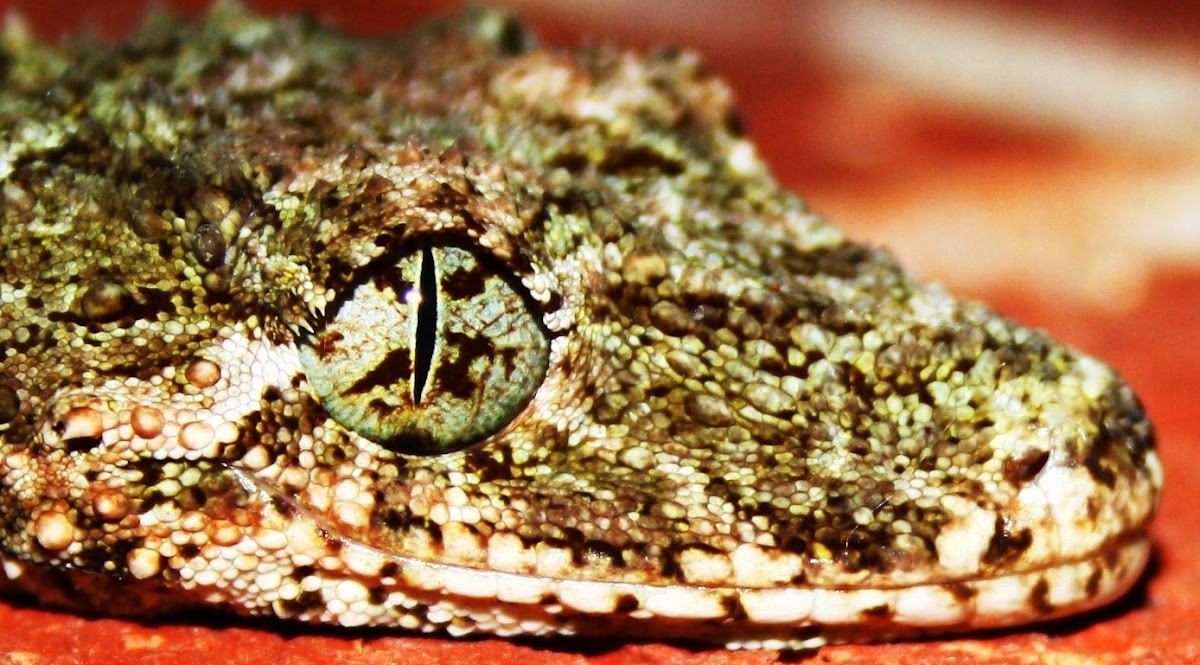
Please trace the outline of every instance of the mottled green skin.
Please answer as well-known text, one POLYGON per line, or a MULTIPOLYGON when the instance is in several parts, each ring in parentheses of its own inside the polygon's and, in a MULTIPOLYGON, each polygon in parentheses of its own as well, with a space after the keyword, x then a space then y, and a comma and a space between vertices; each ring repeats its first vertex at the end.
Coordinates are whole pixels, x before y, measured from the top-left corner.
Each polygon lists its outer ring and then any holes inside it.
MULTIPOLYGON (((1158 493, 1151 427, 1131 391, 1107 369, 1048 338, 908 278, 886 252, 848 241, 773 182, 742 137, 726 88, 686 53, 643 58, 606 49, 567 53, 528 49, 528 38, 506 18, 479 11, 382 43, 350 40, 303 23, 272 23, 226 7, 195 27, 160 19, 117 48, 35 46, 10 30, 0 95, 0 345, 0 546, 10 558, 131 577, 131 552, 179 527, 148 528, 138 515, 193 511, 200 533, 253 502, 224 470, 240 468, 301 515, 319 515, 330 536, 430 560, 488 568, 487 539, 502 532, 573 551, 567 578, 658 583, 707 582, 684 563, 689 551, 722 556, 745 543, 799 556, 804 570, 779 585, 883 587, 998 575, 1080 557, 1038 526, 1004 511, 1047 464, 1085 470, 1098 550, 1142 532, 1158 493), (518 293, 512 303, 544 330, 548 367, 534 394, 510 408, 498 432, 452 453, 434 454, 404 438, 374 443, 330 416, 298 367, 297 346, 318 350, 327 321, 357 286, 431 245, 466 247, 518 293), (237 414, 235 440, 188 453, 108 447, 129 432, 71 438, 53 418, 63 390, 111 405, 144 399, 165 404, 189 395, 200 411, 237 414), (965 575, 939 558, 937 537, 954 518, 947 495, 997 514, 977 569, 965 575), (364 485, 365 520, 346 519, 311 497, 349 477, 364 485), (285 380, 243 388, 260 365, 240 366, 214 349, 266 346, 285 380), (197 358, 212 359, 229 382, 207 393, 182 370, 197 358), (33 523, 47 505, 76 527, 63 546, 33 523), (479 549, 442 546, 448 523, 480 544, 479 549), (97 509, 100 490, 120 498, 122 510, 97 509), (450 487, 461 512, 444 513, 450 487)), ((311 617, 313 597, 259 603, 251 592, 226 591, 225 602, 236 610, 311 617)), ((177 585, 184 561, 203 567, 204 549, 161 550, 154 578, 177 585)))

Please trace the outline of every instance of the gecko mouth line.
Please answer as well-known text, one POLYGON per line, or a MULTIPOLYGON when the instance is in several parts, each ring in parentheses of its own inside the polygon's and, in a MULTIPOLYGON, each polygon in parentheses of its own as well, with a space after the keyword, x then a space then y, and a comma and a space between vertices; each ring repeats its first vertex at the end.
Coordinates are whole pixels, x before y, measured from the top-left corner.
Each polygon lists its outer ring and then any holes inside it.
MULTIPOLYGON (((396 564, 390 584, 418 592, 441 592, 470 599, 494 599, 511 604, 540 606, 550 614, 571 613, 626 616, 632 622, 658 618, 744 622, 762 625, 787 625, 789 630, 810 625, 889 627, 884 636, 915 635, 934 630, 970 631, 1052 620, 1098 607, 1126 593, 1141 576, 1151 556, 1152 544, 1143 528, 1114 538, 1088 555, 994 577, 967 577, 900 586, 780 587, 768 588, 683 584, 674 585, 545 577, 427 561, 383 550, 344 536, 337 537, 343 551, 352 550, 366 568, 382 568, 385 563, 367 563, 371 559, 396 564)), ((321 533, 336 533, 321 517, 245 472, 230 468, 244 488, 275 505, 286 504, 289 510, 318 526, 321 533)))

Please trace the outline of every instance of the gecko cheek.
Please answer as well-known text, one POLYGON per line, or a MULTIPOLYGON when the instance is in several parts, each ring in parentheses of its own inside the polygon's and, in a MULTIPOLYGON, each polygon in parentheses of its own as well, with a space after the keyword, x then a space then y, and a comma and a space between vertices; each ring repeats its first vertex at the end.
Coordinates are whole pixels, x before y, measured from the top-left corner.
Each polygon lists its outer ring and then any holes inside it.
POLYGON ((442 454, 468 447, 503 429, 528 404, 545 377, 550 352, 546 330, 520 285, 492 269, 490 262, 469 249, 447 245, 423 245, 356 284, 311 341, 300 348, 300 361, 317 396, 331 416, 346 428, 374 442, 405 454, 442 454))

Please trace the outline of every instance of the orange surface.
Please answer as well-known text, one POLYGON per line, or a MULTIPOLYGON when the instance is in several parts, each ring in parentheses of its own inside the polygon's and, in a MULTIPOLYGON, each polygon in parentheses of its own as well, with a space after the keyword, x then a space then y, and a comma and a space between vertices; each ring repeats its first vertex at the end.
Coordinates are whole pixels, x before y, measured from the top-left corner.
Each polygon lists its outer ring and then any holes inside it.
MULTIPOLYGON (((1183 663, 1200 661, 1200 554, 1200 536, 1194 528, 1200 467, 1194 463, 1200 440, 1200 268, 1194 263, 1164 267, 1147 275, 1144 295, 1121 308, 1097 308, 1025 288, 1021 281, 970 286, 970 294, 990 300, 1004 312, 1101 356, 1120 370, 1139 391, 1157 425, 1168 482, 1163 507, 1152 531, 1158 550, 1150 572, 1124 601, 1097 613, 1054 625, 1000 634, 887 645, 829 647, 806 657, 812 663, 1183 663)), ((864 160, 827 109, 844 102, 853 83, 815 67, 807 60, 753 59, 760 47, 718 42, 709 60, 717 71, 730 78, 742 101, 751 131, 785 184, 806 194, 817 209, 841 215, 888 209, 932 176, 963 189, 983 189, 998 170, 1033 183, 1068 176, 1061 165, 1082 164, 1078 143, 971 119, 928 102, 910 109, 901 139, 874 145, 871 159, 864 160)), ((671 645, 569 642, 510 642, 492 639, 456 640, 372 632, 350 632, 230 618, 176 619, 156 625, 51 612, 0 601, 0 662, 43 663, 424 663, 484 662, 489 663, 766 663, 779 661, 779 653, 696 651, 671 645)), ((139 2, 108 9, 69 0, 55 0, 21 7, 39 33, 51 35, 89 25, 109 35, 125 30, 139 11, 139 2)), ((376 15, 383 3, 352 3, 337 11, 321 10, 348 28, 377 33, 396 29, 431 8, 389 7, 387 16, 376 15)), ((549 39, 567 45, 586 35, 600 40, 646 47, 659 41, 635 32, 592 29, 528 9, 549 39)), ((880 106, 853 107, 852 127, 897 126, 880 106)), ((1109 16, 1139 15, 1135 5, 1111 2, 1109 16)), ((752 5, 768 9, 785 5, 763 0, 752 5)), ((938 276, 954 285, 952 268, 938 276)), ((1163 22, 1145 18, 1151 29, 1163 22)), ((274 1, 273 9, 295 4, 274 1)))

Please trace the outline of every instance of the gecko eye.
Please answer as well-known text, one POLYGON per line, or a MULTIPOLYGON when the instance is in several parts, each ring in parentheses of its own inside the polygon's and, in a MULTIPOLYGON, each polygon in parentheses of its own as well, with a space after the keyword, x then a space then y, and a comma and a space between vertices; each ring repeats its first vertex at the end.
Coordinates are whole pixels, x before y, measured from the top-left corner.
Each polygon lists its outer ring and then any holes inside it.
POLYGON ((410 454, 442 454, 465 448, 501 430, 525 407, 544 378, 550 353, 547 333, 522 287, 470 250, 449 245, 425 245, 359 283, 330 316, 322 330, 300 349, 301 362, 313 389, 330 415, 346 428, 395 451, 410 454))

